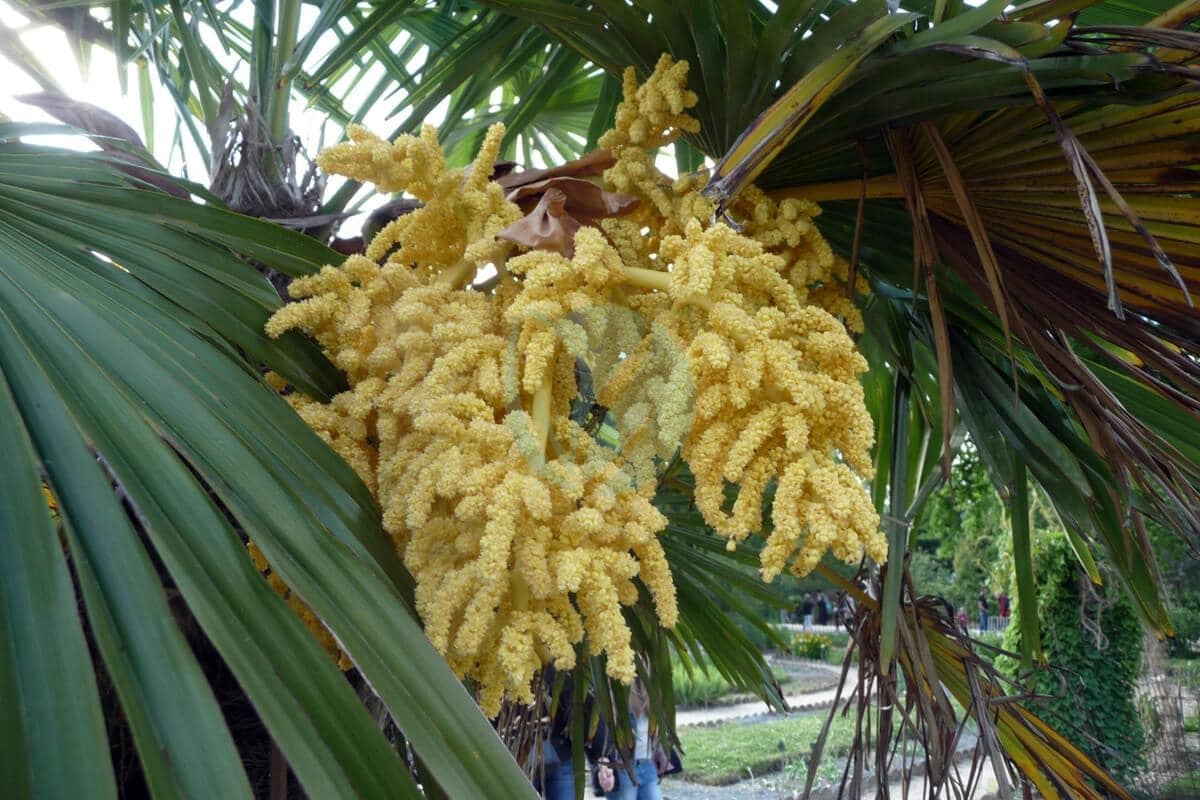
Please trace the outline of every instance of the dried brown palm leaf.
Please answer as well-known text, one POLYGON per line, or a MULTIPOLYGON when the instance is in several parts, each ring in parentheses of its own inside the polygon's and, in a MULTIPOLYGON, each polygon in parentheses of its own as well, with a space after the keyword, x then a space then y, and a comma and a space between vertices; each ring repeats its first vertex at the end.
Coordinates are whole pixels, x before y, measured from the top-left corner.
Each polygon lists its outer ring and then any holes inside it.
POLYGON ((105 154, 121 162, 120 169, 135 178, 175 197, 186 198, 190 195, 177 181, 163 174, 163 168, 146 149, 141 137, 128 125, 114 114, 93 104, 75 100, 57 91, 46 90, 38 93, 17 96, 19 101, 39 108, 64 123, 93 136, 93 140, 105 154))
POLYGON ((527 214, 497 235, 530 249, 543 249, 557 252, 569 258, 574 256, 574 237, 579 228, 604 218, 622 216, 635 210, 639 201, 635 196, 607 192, 596 184, 584 179, 565 175, 558 175, 518 185, 508 191, 507 199, 518 204, 527 214))
MULTIPOLYGON (((853 597, 856 605, 851 628, 852 641, 842 668, 844 675, 857 654, 858 682, 844 703, 835 703, 829 715, 855 713, 857 730, 870 732, 874 721, 877 737, 855 736, 842 787, 861 788, 862 776, 851 779, 850 771, 859 769, 872 749, 881 796, 887 796, 886 782, 897 754, 901 755, 899 780, 906 796, 912 760, 926 762, 925 796, 971 797, 981 777, 981 757, 990 758, 1002 797, 1012 797, 1016 786, 1034 788, 1045 800, 1127 798, 1131 796, 1108 773, 1028 708, 1029 697, 1007 693, 1005 680, 973 650, 972 642, 956 630, 951 610, 941 598, 916 596, 907 569, 903 577, 901 628, 897 660, 903 680, 904 696, 898 695, 879 660, 880 603, 864 587, 866 573, 849 580, 822 565, 818 571, 853 597), (968 719, 975 724, 977 740, 965 777, 958 757, 964 755, 961 744, 968 719)), ((820 757, 820 739, 811 761, 807 795, 820 757)))
MULTIPOLYGON (((1141 418, 1130 411, 1077 352, 1073 342, 1115 344, 1119 351, 1096 346, 1096 352, 1113 366, 1171 400, 1194 417, 1200 417, 1196 365, 1187 348, 1188 335, 1195 335, 1197 319, 1179 315, 1185 331, 1175 335, 1166 325, 1137 315, 1119 321, 1108 311, 1100 290, 1084 286, 1023 255, 1005 251, 1006 280, 1016 300, 1008 309, 1022 320, 1022 329, 1030 332, 1024 342, 1036 355, 1055 382, 1054 389, 1076 414, 1094 447, 1112 469, 1120 487, 1136 487, 1158 514, 1194 543, 1200 542, 1200 466, 1184 456, 1141 418), (1136 360, 1122 357, 1122 353, 1134 354, 1136 360)), ((961 230, 943 223, 934 223, 942 255, 979 292, 985 291, 984 277, 968 254, 971 244, 961 230)), ((1143 546, 1141 557, 1148 555, 1149 546, 1143 546)))
POLYGON ((537 182, 559 177, 583 178, 601 175, 605 170, 613 165, 614 159, 610 151, 599 149, 590 152, 578 158, 550 168, 540 169, 527 169, 519 172, 511 171, 495 179, 507 191, 512 191, 537 182))

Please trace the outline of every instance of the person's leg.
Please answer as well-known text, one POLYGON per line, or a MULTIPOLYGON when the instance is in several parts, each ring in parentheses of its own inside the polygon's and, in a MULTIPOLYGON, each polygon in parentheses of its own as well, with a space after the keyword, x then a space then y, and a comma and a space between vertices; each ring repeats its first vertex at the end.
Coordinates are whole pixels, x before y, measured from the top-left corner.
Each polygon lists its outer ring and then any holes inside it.
POLYGON ((661 788, 659 784, 659 777, 653 759, 638 760, 636 772, 639 783, 636 800, 662 800, 661 788))
POLYGON ((637 800, 638 794, 638 787, 632 780, 627 770, 623 765, 619 767, 614 767, 616 782, 614 789, 606 794, 606 798, 610 800, 637 800))
POLYGON ((546 800, 575 800, 573 763, 569 762, 559 762, 545 768, 545 787, 544 796, 546 800))

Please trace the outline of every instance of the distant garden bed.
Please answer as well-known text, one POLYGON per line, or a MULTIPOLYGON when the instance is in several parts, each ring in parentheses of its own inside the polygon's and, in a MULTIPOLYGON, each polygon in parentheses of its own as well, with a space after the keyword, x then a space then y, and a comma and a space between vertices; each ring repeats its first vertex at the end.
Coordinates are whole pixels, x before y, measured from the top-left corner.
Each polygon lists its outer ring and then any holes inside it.
MULTIPOLYGON (((691 675, 680 663, 673 666, 672 678, 674 686, 676 706, 680 708, 713 707, 738 704, 756 699, 755 695, 731 684, 712 666, 694 666, 691 675)), ((771 669, 785 694, 794 695, 818 691, 828 688, 835 683, 836 676, 832 676, 825 670, 816 671, 802 664, 793 665, 781 659, 771 669)))

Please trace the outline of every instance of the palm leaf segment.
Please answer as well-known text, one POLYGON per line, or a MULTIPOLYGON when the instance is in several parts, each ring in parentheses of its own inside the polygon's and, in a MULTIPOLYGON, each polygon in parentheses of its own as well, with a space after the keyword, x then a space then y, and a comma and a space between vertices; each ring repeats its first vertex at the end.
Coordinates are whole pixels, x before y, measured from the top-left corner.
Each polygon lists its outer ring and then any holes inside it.
POLYGON ((529 796, 530 787, 468 695, 426 640, 408 608, 409 581, 378 525, 378 512, 366 488, 259 377, 263 363, 325 397, 339 389, 340 377, 299 337, 272 343, 260 330, 279 302, 272 289, 233 250, 290 275, 308 274, 336 256, 314 241, 269 224, 146 189, 102 156, 67 153, 20 143, 31 128, 0 125, 0 463, 0 704, 24 713, 9 716, 0 732, 5 770, 18 794, 105 797, 118 795, 92 667, 75 597, 77 585, 89 631, 131 727, 148 785, 156 796, 250 797, 250 786, 209 686, 175 621, 162 581, 168 579, 245 690, 306 790, 317 796, 421 796, 409 771, 325 651, 252 565, 241 536, 251 535, 276 573, 319 615, 396 718, 434 781, 453 796, 529 796), (43 496, 43 481, 56 499, 61 538, 43 496))
MULTIPOLYGON (((509 132, 503 153, 532 163, 537 155, 551 164, 582 147, 608 127, 619 96, 616 81, 601 81, 582 57, 562 48, 547 52, 545 37, 509 16, 443 5, 400 3, 362 15, 353 4, 329 4, 311 27, 298 26, 294 52, 282 65, 272 55, 279 50, 269 17, 256 16, 253 29, 231 7, 113 4, 105 21, 58 4, 24 3, 28 14, 64 27, 80 46, 112 46, 121 58, 156 71, 178 105, 183 133, 213 160, 220 157, 223 128, 255 104, 267 118, 270 98, 295 90, 337 123, 360 122, 372 105, 394 102, 398 133, 414 129, 449 93, 448 121, 441 131, 451 162, 463 162, 478 149, 478 140, 491 122, 504 122, 509 132), (250 84, 221 86, 230 57, 255 64, 250 84), (369 70, 383 66, 383 75, 354 109, 333 95, 360 94, 369 70), (419 71, 408 73, 406 64, 425 47, 431 54, 419 71), (221 48, 206 49, 198 37, 204 31, 217 33, 221 48), (328 32, 339 41, 330 51, 313 45, 328 32), (289 76, 290 85, 275 87, 270 71, 289 76), (492 93, 499 83, 500 104, 492 93)), ((739 571, 703 532, 702 524, 680 512, 666 551, 680 590, 680 625, 668 636, 630 614, 638 651, 653 661, 652 689, 666 729, 670 729, 671 648, 680 654, 685 670, 698 660, 712 663, 726 678, 780 707, 782 696, 759 651, 731 619, 730 612, 774 636, 750 602, 783 605, 783 598, 751 577, 753 553, 739 571)), ((195 236, 212 246, 197 253, 194 264, 223 264, 259 302, 241 304, 218 282, 196 288, 186 297, 200 319, 257 363, 267 364, 314 398, 340 391, 339 378, 303 339, 293 336, 281 347, 261 336, 262 323, 277 303, 271 292, 222 247, 228 246, 272 270, 295 277, 341 259, 322 247, 225 213, 209 213, 183 203, 172 205, 164 223, 176 238, 172 246, 155 247, 143 260, 188 251, 195 236), (301 249, 302 255, 291 257, 279 241, 301 249)), ((103 162, 85 161, 92 187, 69 181, 60 188, 107 207, 118 203, 112 193, 138 198, 128 224, 148 241, 165 234, 139 214, 157 214, 161 200, 127 185, 116 171, 105 173, 103 162)), ((409 579, 379 535, 375 509, 361 493, 353 496, 359 511, 342 530, 321 521, 332 511, 317 503, 301 528, 316 537, 351 531, 369 539, 373 553, 406 591, 409 579)), ((95 223, 71 228, 75 249, 108 253, 117 264, 132 264, 125 248, 133 244, 95 223)), ((576 686, 595 680, 599 694, 621 694, 607 683, 602 662, 581 657, 576 686)), ((169 257, 136 277, 169 286, 179 263, 169 257)), ((356 186, 349 184, 326 200, 321 211, 336 215, 351 202, 356 186)), ((319 721, 282 748, 290 763, 306 737, 319 738, 319 721)), ((621 699, 604 708, 613 727, 627 726, 621 699)), ((454 763, 459 731, 451 724, 447 738, 450 751, 442 763, 454 763)), ((395 663, 397 674, 425 674, 433 666, 395 663)), ((254 534, 256 544, 267 545, 235 508, 236 529, 254 534)), ((160 188, 179 189, 169 177, 146 174, 160 188)), ((176 689, 212 695, 201 680, 176 689)), ((28 150, 26 163, 38 163, 50 151, 28 150)), ((34 189, 44 176, 35 169, 26 176, 34 189)), ((285 572, 268 550, 267 561, 282 578, 285 572)), ((119 152, 129 147, 109 139, 100 143, 119 152)), ((313 786, 313 773, 296 771, 302 783, 313 786)), ((35 57, 25 67, 46 79, 35 57)), ((319 484, 321 472, 311 468, 302 474, 319 484)), ((307 603, 309 593, 283 577, 307 603)), ((291 418, 291 412, 276 402, 274 413, 291 418)), ((380 631, 384 639, 401 642, 394 631, 380 631)), ((453 713, 472 719, 475 713, 459 708, 453 713)), ((337 492, 329 502, 351 503, 337 492)), ((153 163, 138 149, 138 163, 153 163)), ((348 480, 340 462, 337 481, 348 480)), ((81 200, 71 213, 86 212, 81 200)), ((226 347, 236 365, 239 354, 226 347)), ((214 471, 200 477, 217 481, 214 471)))

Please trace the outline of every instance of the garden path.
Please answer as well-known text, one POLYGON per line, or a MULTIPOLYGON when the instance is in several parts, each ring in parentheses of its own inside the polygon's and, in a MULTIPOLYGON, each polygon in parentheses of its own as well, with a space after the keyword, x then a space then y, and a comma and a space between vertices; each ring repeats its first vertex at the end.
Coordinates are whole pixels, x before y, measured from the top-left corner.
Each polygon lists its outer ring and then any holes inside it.
MULTIPOLYGON (((676 727, 685 727, 694 725, 713 724, 725 721, 759 716, 766 718, 777 715, 760 699, 732 705, 678 711, 676 715, 676 727)), ((833 703, 836 692, 836 686, 840 673, 840 668, 816 662, 804 663, 806 669, 827 672, 829 676, 830 688, 799 694, 785 694, 791 713, 796 713, 826 708, 833 703)), ((857 669, 851 666, 847 686, 852 686, 856 680, 857 669)))
MULTIPOLYGON (((777 773, 724 786, 709 786, 668 779, 663 785, 663 800, 794 800, 800 797, 802 785, 797 786, 795 780, 777 773)), ((677 726, 703 725, 735 720, 753 723, 756 716, 764 721, 780 714, 769 710, 764 702, 757 700, 736 705, 679 711, 676 716, 677 726)), ((816 691, 786 696, 792 714, 814 713, 829 707, 834 701, 836 686, 816 691)), ((995 797, 996 781, 990 763, 985 763, 983 776, 973 797, 984 800, 995 797)), ((810 661, 804 667, 828 672, 831 684, 836 684, 841 668, 810 661)), ((924 776, 915 776, 909 787, 909 797, 922 797, 924 792, 924 776)), ((838 795, 835 790, 816 788, 810 800, 831 800, 838 795)), ((965 732, 959 753, 969 753, 974 746, 974 735, 965 732)), ((892 797, 904 796, 900 781, 893 781, 889 788, 892 797)), ((969 762, 969 755, 962 755, 959 764, 965 775, 969 762)), ((856 679, 856 669, 851 667, 846 686, 853 686, 856 679)), ((874 785, 862 793, 862 800, 875 797, 874 785)))

